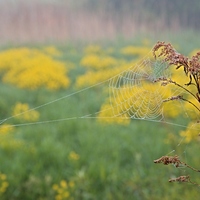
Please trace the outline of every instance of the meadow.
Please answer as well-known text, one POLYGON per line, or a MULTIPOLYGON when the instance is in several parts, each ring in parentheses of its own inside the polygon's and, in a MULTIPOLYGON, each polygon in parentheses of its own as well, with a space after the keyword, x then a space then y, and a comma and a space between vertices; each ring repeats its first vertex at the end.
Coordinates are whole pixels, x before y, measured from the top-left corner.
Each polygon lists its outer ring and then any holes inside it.
MULTIPOLYGON (((190 174, 193 180, 200 183, 198 175, 185 168, 178 169, 173 166, 162 167, 153 163, 154 160, 175 150, 175 154, 181 155, 182 159, 198 168, 199 164, 198 154, 199 142, 197 135, 185 134, 185 128, 164 123, 157 123, 146 120, 130 119, 130 116, 124 116, 112 117, 113 113, 110 106, 107 80, 138 62, 151 52, 154 41, 147 39, 116 43, 110 42, 100 44, 96 43, 89 43, 57 45, 20 45, 16 47, 8 46, 2 47, 0 53, 0 76, 1 80, 0 87, 0 117, 1 121, 0 130, 0 200, 30 200, 34 199, 43 200, 62 200, 66 199, 75 200, 110 200, 122 199, 131 200, 135 199, 140 200, 196 199, 199 195, 199 187, 185 183, 168 183, 168 179, 184 174, 190 174)), ((185 40, 184 46, 182 38, 181 42, 172 41, 177 49, 189 56, 193 50, 197 51, 197 43, 185 40)), ((181 113, 166 108, 168 118, 175 123, 184 122, 180 118, 181 113)))

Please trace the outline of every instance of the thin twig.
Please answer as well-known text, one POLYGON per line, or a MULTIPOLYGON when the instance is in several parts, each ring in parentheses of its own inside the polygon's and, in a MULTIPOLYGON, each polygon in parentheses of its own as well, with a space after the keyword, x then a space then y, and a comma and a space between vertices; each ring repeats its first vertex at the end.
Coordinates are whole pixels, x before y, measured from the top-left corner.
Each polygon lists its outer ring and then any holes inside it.
POLYGON ((190 91, 181 85, 174 81, 170 80, 169 79, 169 83, 172 83, 179 87, 183 89, 191 95, 199 102, 198 98, 190 91))

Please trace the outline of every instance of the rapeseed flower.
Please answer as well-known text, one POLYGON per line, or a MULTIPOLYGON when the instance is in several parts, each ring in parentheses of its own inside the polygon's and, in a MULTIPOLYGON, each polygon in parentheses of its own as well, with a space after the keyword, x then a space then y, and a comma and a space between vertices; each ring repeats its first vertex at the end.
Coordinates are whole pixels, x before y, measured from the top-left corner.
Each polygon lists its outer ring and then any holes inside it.
POLYGON ((117 65, 117 60, 115 58, 108 56, 99 56, 95 54, 88 54, 90 55, 86 55, 81 59, 80 64, 81 65, 85 67, 94 69, 98 70, 99 69, 113 67, 117 65))
POLYGON ((0 71, 3 75, 2 78, 3 82, 13 84, 21 88, 31 89, 35 89, 39 88, 44 87, 51 90, 56 90, 61 88, 65 88, 69 86, 70 82, 69 78, 66 76, 67 72, 67 69, 64 63, 53 59, 50 55, 48 55, 42 51, 37 49, 25 48, 17 48, 15 49, 11 49, 0 52, 0 61, 1 59, 0 67, 0 71))
POLYGON ((7 189, 9 185, 9 183, 8 183, 6 174, 0 173, 0 195, 1 195, 6 192, 7 189))
POLYGON ((125 47, 121 49, 121 53, 122 55, 131 56, 136 56, 143 57, 147 55, 147 53, 148 55, 151 49, 147 47, 141 46, 128 46, 126 47, 125 47))
MULTIPOLYGON (((179 101, 177 105, 174 101, 169 101, 165 102, 163 101, 174 95, 174 85, 170 85, 163 86, 159 83, 153 83, 144 80, 138 83, 130 80, 130 84, 125 85, 118 82, 123 79, 120 78, 124 74, 114 77, 112 83, 110 86, 110 96, 109 101, 107 100, 102 106, 98 115, 99 119, 98 120, 102 122, 111 122, 109 123, 115 122, 123 124, 128 124, 131 118, 148 119, 160 119, 164 116, 168 118, 174 118, 178 116, 182 113, 182 109, 177 109, 177 106, 181 106, 179 101)), ((133 71, 130 72, 133 73, 133 71)))
POLYGON ((38 120, 40 115, 38 111, 34 110, 31 110, 28 104, 26 103, 22 103, 18 102, 18 104, 17 102, 13 109, 13 113, 12 114, 15 118, 20 119, 27 121, 36 121, 38 120))
POLYGON ((72 160, 76 160, 74 161, 79 160, 80 156, 76 153, 77 152, 71 151, 69 155, 69 159, 72 160))
POLYGON ((195 108, 197 107, 198 109, 198 106, 199 102, 194 98, 188 97, 187 101, 188 100, 189 102, 185 102, 183 104, 183 111, 188 115, 185 117, 188 117, 194 120, 198 120, 199 118, 199 111, 195 108), (191 102, 192 103, 188 103, 190 102, 191 102))
POLYGON ((14 138, 12 133, 15 129, 12 125, 8 124, 4 124, 0 126, 0 148, 7 150, 13 150, 22 148, 24 146, 24 142, 25 141, 21 140, 14 138))
POLYGON ((56 192, 55 196, 55 200, 62 200, 69 199, 73 199, 72 194, 73 192, 74 182, 72 181, 67 182, 66 180, 61 180, 59 184, 53 184, 52 189, 56 192))
POLYGON ((185 137, 184 142, 187 143, 188 143, 192 141, 193 140, 197 140, 199 136, 200 123, 191 123, 193 122, 189 123, 186 129, 186 130, 180 132, 180 137, 181 135, 184 139, 185 137))
POLYGON ((98 116, 97 120, 101 123, 111 124, 115 123, 123 125, 128 125, 130 122, 130 118, 127 113, 123 114, 122 114, 119 116, 114 116, 112 107, 111 106, 109 102, 105 102, 101 107, 98 116))
POLYGON ((82 87, 91 86, 93 85, 101 82, 107 80, 112 77, 127 69, 127 67, 130 67, 133 63, 134 62, 126 63, 122 61, 121 62, 117 67, 99 70, 97 71, 88 70, 85 74, 82 75, 77 77, 76 80, 76 84, 75 82, 76 87, 80 88, 82 87))
POLYGON ((11 151, 20 150, 18 149, 23 149, 23 152, 27 151, 32 153, 33 154, 35 153, 35 149, 32 145, 26 146, 24 141, 20 139, 18 139, 14 137, 14 133, 15 127, 10 124, 2 124, 0 127, 0 148, 6 150, 11 151))
POLYGON ((195 55, 199 52, 200 52, 200 49, 195 49, 191 52, 190 52, 189 56, 191 57, 195 55))
POLYGON ((2 124, 4 125, 0 125, 0 135, 5 135, 13 131, 14 129, 15 128, 11 126, 13 125, 7 124, 2 124))
POLYGON ((111 105, 112 103, 113 111, 115 116, 119 116, 124 114, 127 113, 128 117, 133 118, 150 119, 154 119, 161 115, 162 111, 161 107, 162 103, 162 96, 161 89, 159 90, 156 85, 150 84, 144 84, 141 86, 136 84, 133 88, 132 85, 123 85, 123 87, 115 89, 114 87, 112 90, 112 95, 110 99, 111 105))
POLYGON ((178 94, 178 90, 176 94, 176 89, 177 89, 176 86, 172 85, 168 84, 170 85, 163 86, 160 88, 164 91, 162 95, 162 100, 163 100, 167 102, 163 102, 163 113, 166 118, 175 118, 179 116, 182 112, 181 106, 183 105, 183 102, 182 102, 178 100, 174 101, 176 100, 171 101, 173 100, 166 101, 168 99, 173 96, 177 96, 175 95, 178 94))

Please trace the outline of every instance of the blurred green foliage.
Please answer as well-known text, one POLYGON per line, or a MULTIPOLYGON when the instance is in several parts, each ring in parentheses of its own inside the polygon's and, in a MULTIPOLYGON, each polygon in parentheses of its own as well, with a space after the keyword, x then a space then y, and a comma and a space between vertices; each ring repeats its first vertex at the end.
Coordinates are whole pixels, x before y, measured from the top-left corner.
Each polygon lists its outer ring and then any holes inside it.
MULTIPOLYGON (((199 150, 199 141, 194 141, 189 144, 177 146, 180 141, 180 137, 178 133, 182 128, 169 125, 144 121, 132 120, 128 126, 124 125, 114 124, 107 125, 99 123, 96 119, 78 119, 56 122, 15 127, 6 134, 0 135, 0 173, 7 176, 0 180, 0 187, 6 182, 7 186, 0 196, 1 200, 19 200, 23 199, 28 200, 36 199, 41 200, 66 199, 83 200, 117 200, 115 199, 160 200, 198 199, 199 193, 199 188, 188 184, 168 183, 168 178, 190 173, 193 181, 199 181, 199 177, 184 168, 178 169, 172 166, 161 167, 153 163, 153 160, 174 150, 185 160, 193 166, 199 166, 199 159, 197 153, 199 150), (2 140, 10 144, 7 148, 2 144, 2 140)), ((80 63, 81 59, 84 54, 84 45, 68 45, 57 46, 63 53, 59 60, 73 62, 75 67, 69 71, 69 76, 71 80, 70 88, 53 91, 42 88, 33 91, 18 88, 12 85, 6 84, 1 82, 0 89, 1 100, 0 101, 0 115, 2 120, 12 115, 12 109, 16 102, 26 102, 32 107, 36 107, 77 91, 75 85, 76 77, 84 73, 85 69, 81 68, 80 63)), ((106 96, 102 90, 107 89, 102 86, 98 86, 48 105, 37 110, 40 112, 40 121, 51 120, 68 117, 78 117, 98 111, 106 96)), ((119 50, 131 42, 123 43, 123 42, 105 46, 114 48, 112 55, 119 56, 119 50)), ((13 118, 5 122, 13 124, 20 122, 13 118)), ((141 43, 142 39, 134 41, 131 41, 132 46, 141 43)), ((179 48, 184 51, 189 51, 186 45, 182 47, 180 42, 179 48)))

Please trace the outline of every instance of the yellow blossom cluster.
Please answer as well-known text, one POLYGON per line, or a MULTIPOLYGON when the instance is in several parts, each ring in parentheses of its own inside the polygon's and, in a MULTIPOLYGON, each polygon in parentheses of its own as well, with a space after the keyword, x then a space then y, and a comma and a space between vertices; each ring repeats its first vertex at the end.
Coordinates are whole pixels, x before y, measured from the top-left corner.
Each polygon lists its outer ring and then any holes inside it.
POLYGON ((98 115, 98 121, 101 123, 111 124, 115 123, 123 125, 128 125, 130 122, 130 118, 127 113, 123 114, 122 114, 119 116, 114 116, 113 110, 109 102, 105 102, 101 107, 100 109, 100 113, 98 115))
POLYGON ((199 118, 199 111, 196 109, 199 108, 199 101, 198 103, 197 99, 193 98, 191 96, 187 98, 187 99, 189 102, 185 102, 184 101, 183 107, 183 111, 188 115, 186 116, 194 120, 198 120, 199 118), (188 103, 190 102, 191 102, 192 103, 188 103))
POLYGON ((127 46, 121 49, 121 54, 128 56, 136 56, 143 57, 147 55, 151 50, 150 48, 143 46, 127 46))
POLYGON ((8 124, 2 124, 4 125, 0 125, 0 135, 5 135, 13 131, 14 129, 15 128, 8 124))
POLYGON ((4 124, 0 126, 0 148, 5 149, 16 149, 21 148, 24 144, 24 142, 20 140, 13 138, 11 134, 14 130, 14 126, 13 128, 12 125, 8 124, 4 124))
MULTIPOLYGON (((187 117, 190 117, 192 119, 197 119, 199 114, 199 112, 195 107, 195 105, 198 109, 198 104, 199 104, 198 100, 193 97, 192 95, 183 90, 184 89, 179 88, 180 92, 185 92, 184 94, 184 98, 188 100, 188 101, 181 102, 183 107, 178 109, 182 109, 183 112, 187 114, 187 117), (190 102, 192 103, 189 103, 190 102)), ((195 88, 195 87, 191 85, 192 86, 187 87, 186 84, 189 83, 190 79, 185 74, 183 68, 177 70, 173 68, 172 69, 172 80, 174 80, 174 81, 190 91, 190 92, 194 94, 196 93, 195 88)), ((177 85, 176 88, 178 88, 177 85)))
POLYGON ((75 185, 73 181, 70 181, 68 182, 64 180, 61 180, 59 184, 54 184, 52 187, 52 189, 56 192, 55 199, 56 200, 62 200, 69 199, 73 199, 73 197, 71 197, 74 186, 75 185))
POLYGON ((76 83, 76 87, 79 88, 89 86, 91 86, 95 84, 99 83, 103 81, 105 81, 114 76, 125 70, 132 65, 133 65, 133 62, 126 63, 124 62, 120 62, 122 63, 116 66, 118 67, 111 68, 95 71, 90 70, 88 71, 84 74, 78 77, 77 76, 76 83))
POLYGON ((53 90, 56 90, 60 88, 65 88, 69 86, 70 82, 69 78, 66 75, 67 69, 64 63, 53 59, 52 57, 41 50, 29 48, 15 48, 6 50, 0 52, 0 61, 1 59, 0 68, 0 72, 3 76, 2 77, 3 82, 13 84, 21 88, 36 89, 42 87, 53 90))
MULTIPOLYGON (((172 119, 177 117, 182 113, 182 109, 181 109, 183 105, 182 101, 174 100, 168 100, 170 101, 163 102, 163 113, 166 118, 172 118, 172 119)), ((167 84, 169 85, 163 86, 161 88, 164 92, 162 98, 164 101, 168 99, 169 99, 176 94, 175 92, 177 88, 175 85, 167 84)))
POLYGON ((4 124, 0 125, 0 148, 6 150, 10 151, 11 150, 17 150, 22 149, 26 151, 31 152, 33 154, 35 153, 35 149, 32 145, 26 146, 24 141, 20 139, 16 139, 14 136, 14 132, 15 128, 10 124, 4 124))
POLYGON ((69 159, 72 160, 76 161, 80 159, 80 157, 76 152, 72 151, 71 151, 69 155, 69 159))
POLYGON ((89 54, 87 55, 86 55, 81 59, 80 64, 81 65, 88 68, 97 69, 97 70, 99 69, 113 67, 117 65, 117 60, 110 56, 101 56, 94 54, 89 54))
MULTIPOLYGON (((148 101, 151 96, 149 89, 151 89, 153 93, 154 92, 150 86, 148 89, 144 85, 143 87, 135 85, 134 87, 130 87, 129 85, 123 85, 123 87, 117 89, 113 88, 113 96, 102 105, 100 112, 98 116, 100 121, 109 123, 116 122, 122 124, 128 124, 130 121, 130 116, 131 118, 133 113, 135 118, 141 118, 146 116, 150 110, 145 106, 149 106, 151 105, 144 103, 145 104, 141 103, 144 102, 148 101), (143 113, 142 113, 145 109, 147 110, 143 113)), ((151 103, 155 104, 158 102, 153 102, 151 103)), ((157 96, 160 93, 156 93, 157 96)))
POLYGON ((200 124, 200 123, 196 123, 190 122, 192 123, 189 123, 186 129, 186 130, 180 132, 180 136, 184 137, 185 138, 184 142, 188 143, 192 141, 193 140, 197 140, 199 136, 200 124))
MULTIPOLYGON (((183 91, 174 84, 168 84, 165 86, 160 86, 161 82, 158 84, 147 82, 140 86, 138 85, 130 86, 125 86, 117 91, 117 93, 122 95, 116 96, 115 94, 115 99, 112 97, 103 104, 98 115, 98 120, 102 122, 111 123, 116 122, 122 124, 128 124, 133 113, 135 118, 152 117, 153 108, 157 108, 157 112, 163 112, 165 118, 175 118, 179 116, 184 112, 186 112, 194 118, 196 117, 196 113, 193 106, 189 102, 179 101, 167 100, 168 98, 175 96, 179 94, 183 91), (155 101, 160 98, 159 102, 155 101), (168 101, 163 102, 164 99, 168 101), (141 102, 145 102, 142 104, 141 108, 141 102), (149 101, 150 97, 152 100, 149 101), (149 108, 149 104, 151 108, 149 108), (111 107, 110 102, 112 105, 111 107), (160 104, 156 105, 153 104, 160 104)), ((120 52, 122 56, 131 56, 136 60, 129 62, 123 60, 117 59, 107 56, 100 46, 91 46, 86 47, 85 51, 86 55, 81 59, 80 64, 88 69, 85 74, 84 74, 76 78, 76 88, 85 87, 94 85, 105 81, 110 79, 124 71, 125 71, 131 66, 137 65, 141 57, 145 57, 147 56, 151 59, 153 59, 153 55, 150 52, 150 48, 146 46, 151 42, 149 40, 143 40, 144 46, 127 46, 121 49, 120 52), (105 58, 113 58, 109 59, 102 60, 105 58)), ((171 79, 183 86, 189 81, 182 70, 177 71, 173 66, 170 67, 171 73, 171 79)), ((190 101, 195 104, 198 102, 192 102, 195 100, 191 97, 190 101)))
POLYGON ((199 52, 200 52, 200 49, 194 49, 191 53, 190 51, 189 57, 191 57, 195 55, 199 52))
POLYGON ((9 185, 9 183, 8 183, 6 174, 2 173, 0 173, 0 195, 1 195, 6 192, 7 189, 9 185))
POLYGON ((164 101, 173 96, 174 92, 174 86, 176 89, 176 86, 171 84, 164 86, 161 85, 160 82, 156 83, 152 83, 147 81, 143 81, 141 85, 140 84, 136 85, 124 85, 119 88, 114 88, 116 87, 110 89, 112 96, 107 100, 105 102, 101 107, 98 117, 99 117, 99 121, 104 122, 110 122, 108 123, 116 122, 122 124, 127 124, 130 122, 129 118, 135 118, 156 119, 156 115, 158 117, 163 115, 167 118, 175 118, 179 116, 183 111, 182 107, 185 102, 183 103, 179 101, 174 101, 170 100, 165 102, 164 101))
MULTIPOLYGON (((104 56, 106 51, 104 51, 104 54, 102 50, 99 46, 90 46, 84 51, 87 53, 82 59, 80 63, 83 66, 88 68, 89 70, 84 74, 76 78, 76 87, 80 88, 81 87, 91 86, 102 82, 108 80, 112 77, 122 72, 136 63, 137 63, 137 60, 135 60, 127 62, 124 60, 120 59, 116 59, 112 57, 108 56, 104 56)), ((121 115, 118 117, 113 117, 113 111, 109 103, 108 104, 107 101, 101 106, 100 112, 98 116, 98 121, 108 123, 110 123, 129 124, 130 120, 130 118, 127 114, 121 115)), ((108 49, 109 52, 113 52, 112 49, 108 49)))
POLYGON ((15 118, 27 121, 36 121, 38 120, 40 115, 38 111, 34 110, 31 110, 28 104, 26 103, 22 103, 18 102, 18 104, 17 102, 13 109, 13 113, 12 114, 15 118))

